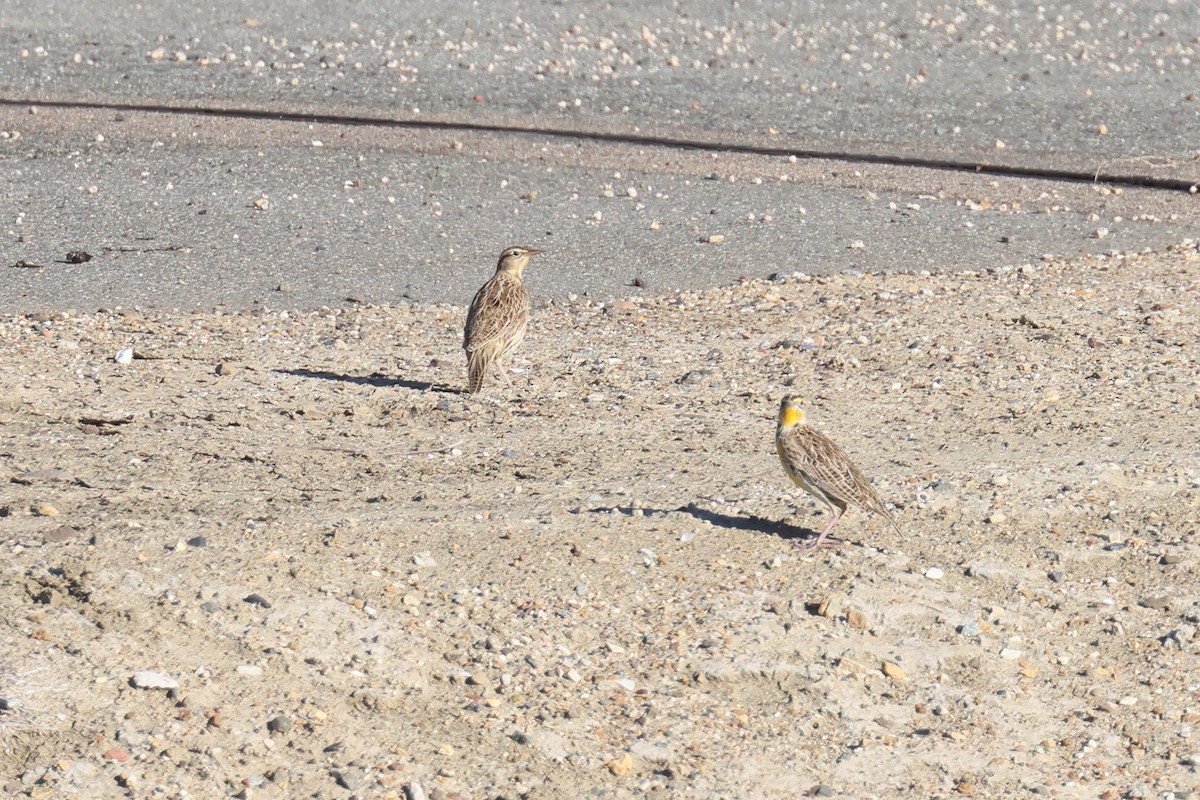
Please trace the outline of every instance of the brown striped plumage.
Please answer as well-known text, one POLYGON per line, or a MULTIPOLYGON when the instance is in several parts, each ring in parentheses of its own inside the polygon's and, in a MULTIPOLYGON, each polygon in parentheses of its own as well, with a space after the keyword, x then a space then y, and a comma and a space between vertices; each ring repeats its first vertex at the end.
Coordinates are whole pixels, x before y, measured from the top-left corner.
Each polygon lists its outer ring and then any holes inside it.
POLYGON ((776 436, 776 449, 785 471, 794 482, 827 505, 833 515, 830 522, 810 547, 818 546, 825 542, 829 533, 850 505, 884 516, 899 533, 899 526, 875 490, 851 460, 831 439, 806 423, 801 397, 786 397, 781 401, 776 436))
POLYGON ((472 302, 465 325, 463 346, 468 362, 468 392, 475 393, 480 392, 487 370, 495 365, 506 384, 512 385, 504 369, 504 359, 523 341, 526 331, 530 308, 529 296, 522 282, 522 273, 531 256, 544 251, 516 246, 507 248, 501 255, 494 275, 479 289, 472 302))

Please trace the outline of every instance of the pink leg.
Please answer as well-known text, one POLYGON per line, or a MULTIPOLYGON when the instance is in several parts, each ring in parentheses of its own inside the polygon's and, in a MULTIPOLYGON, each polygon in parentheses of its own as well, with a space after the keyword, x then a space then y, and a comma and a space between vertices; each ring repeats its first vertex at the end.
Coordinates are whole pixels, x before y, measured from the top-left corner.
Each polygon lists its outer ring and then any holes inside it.
POLYGON ((511 388, 513 384, 509 375, 506 367, 501 360, 497 359, 496 366, 501 378, 502 378, 506 385, 511 388))
POLYGON ((838 539, 828 538, 829 533, 840 519, 845 510, 838 510, 829 523, 816 540, 802 547, 809 548, 815 548, 823 545, 830 546, 836 546, 842 542, 838 539))

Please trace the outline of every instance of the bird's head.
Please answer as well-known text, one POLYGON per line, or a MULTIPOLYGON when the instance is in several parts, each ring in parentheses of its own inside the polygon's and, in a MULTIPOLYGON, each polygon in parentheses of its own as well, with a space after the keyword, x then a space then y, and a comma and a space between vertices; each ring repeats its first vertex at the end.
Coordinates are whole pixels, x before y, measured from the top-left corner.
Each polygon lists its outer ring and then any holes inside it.
POLYGON ((501 253, 497 268, 498 271, 511 271, 520 277, 531 256, 542 253, 542 250, 521 246, 510 246, 501 253))
POLYGON ((789 428, 795 425, 804 423, 806 416, 803 407, 805 400, 803 395, 791 395, 783 398, 780 403, 778 419, 779 426, 783 428, 789 428))

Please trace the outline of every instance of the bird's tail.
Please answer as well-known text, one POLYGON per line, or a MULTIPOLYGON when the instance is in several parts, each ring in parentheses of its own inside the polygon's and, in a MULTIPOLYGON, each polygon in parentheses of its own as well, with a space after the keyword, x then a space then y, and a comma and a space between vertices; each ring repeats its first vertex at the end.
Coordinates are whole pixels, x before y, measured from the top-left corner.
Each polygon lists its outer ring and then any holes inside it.
POLYGON ((473 394, 478 393, 482 388, 488 364, 488 360, 483 354, 478 351, 474 351, 468 354, 468 379, 467 392, 473 394))

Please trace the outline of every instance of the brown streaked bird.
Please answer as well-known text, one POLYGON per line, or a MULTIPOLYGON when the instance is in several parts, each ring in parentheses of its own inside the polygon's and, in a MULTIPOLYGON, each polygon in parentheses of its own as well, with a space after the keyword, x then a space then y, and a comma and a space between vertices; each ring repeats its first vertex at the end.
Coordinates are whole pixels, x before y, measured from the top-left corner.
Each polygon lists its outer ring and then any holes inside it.
POLYGON ((796 484, 828 506, 833 517, 817 539, 807 546, 816 547, 825 543, 830 532, 850 505, 884 516, 899 533, 899 526, 875 490, 852 461, 829 437, 807 424, 801 396, 788 396, 781 401, 776 432, 776 449, 786 473, 796 484))
POLYGON ((495 273, 479 290, 472 301, 465 326, 463 346, 468 362, 468 393, 478 393, 482 387, 486 371, 494 365, 507 385, 511 385, 511 381, 505 371, 504 360, 524 339, 530 313, 530 300, 522 281, 522 274, 530 257, 544 251, 522 246, 513 246, 504 250, 500 257, 495 273))

